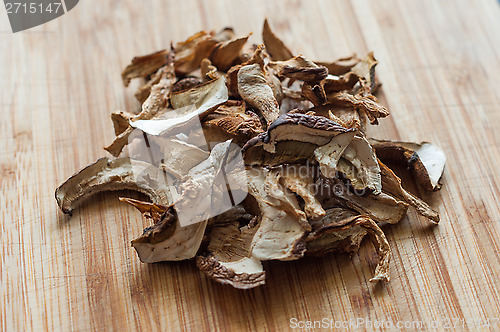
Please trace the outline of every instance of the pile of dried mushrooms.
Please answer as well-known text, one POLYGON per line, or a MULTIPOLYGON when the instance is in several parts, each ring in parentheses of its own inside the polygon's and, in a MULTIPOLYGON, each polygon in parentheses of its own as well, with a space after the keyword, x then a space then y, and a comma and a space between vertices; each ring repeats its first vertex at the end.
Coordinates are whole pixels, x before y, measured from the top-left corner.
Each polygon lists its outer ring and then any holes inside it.
POLYGON ((432 145, 379 140, 365 136, 367 124, 375 125, 390 113, 374 96, 379 86, 375 73, 377 62, 372 53, 360 58, 355 55, 329 62, 316 62, 295 54, 274 34, 266 20, 263 30, 263 45, 247 44, 248 36, 236 37, 232 28, 227 28, 217 33, 202 31, 166 50, 134 58, 121 74, 126 87, 133 78, 144 80, 135 95, 142 105, 138 113, 118 111, 111 114, 116 138, 106 149, 116 159, 102 158, 74 175, 56 190, 56 200, 63 212, 69 213, 84 199, 100 191, 131 189, 147 194, 150 202, 120 198, 136 207, 153 224, 131 243, 144 263, 193 259, 205 276, 237 288, 252 288, 265 283, 265 273, 261 262, 267 260, 295 260, 307 255, 323 255, 336 251, 355 253, 365 235, 372 239, 380 260, 371 281, 389 280, 390 246, 380 226, 401 221, 410 206, 434 223, 439 221, 438 213, 422 200, 404 189, 399 178, 385 163, 399 164, 410 170, 417 182, 426 190, 438 190, 445 163, 444 152, 432 145), (204 192, 226 167, 234 145, 240 148, 244 164, 243 171, 230 173, 233 184, 229 190, 247 193, 236 205, 212 213, 221 196, 221 185, 204 192), (160 158, 141 158, 128 152, 142 137, 148 148, 158 148, 160 158), (199 199, 199 191, 213 195, 208 201, 199 199), (196 222, 180 223, 180 214, 196 222), (165 178, 173 185, 164 186, 165 178))

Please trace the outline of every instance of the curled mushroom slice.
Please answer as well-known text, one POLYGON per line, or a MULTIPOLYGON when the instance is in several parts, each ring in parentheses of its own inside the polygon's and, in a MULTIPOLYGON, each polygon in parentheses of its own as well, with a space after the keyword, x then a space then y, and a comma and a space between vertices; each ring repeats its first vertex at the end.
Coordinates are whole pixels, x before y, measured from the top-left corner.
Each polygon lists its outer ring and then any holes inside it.
POLYGON ((215 46, 218 42, 213 39, 213 32, 200 31, 183 42, 177 43, 174 49, 176 55, 175 64, 175 72, 179 75, 185 75, 197 69, 204 58, 208 58, 215 46))
POLYGON ((215 67, 225 72, 240 59, 240 55, 241 51, 248 39, 250 35, 248 36, 231 40, 218 44, 214 49, 210 57, 210 59, 215 67))
POLYGON ((269 63, 269 67, 275 70, 277 75, 281 77, 285 77, 304 81, 309 82, 314 82, 319 81, 327 77, 328 71, 326 67, 320 66, 302 56, 297 56, 292 58, 285 61, 272 61, 269 63))
POLYGON ((249 104, 255 107, 259 110, 266 121, 268 125, 275 120, 279 115, 279 106, 274 94, 272 87, 260 65, 256 63, 255 64, 247 65, 240 68, 237 75, 238 88, 238 92, 242 98, 244 100, 249 104))
POLYGON ((287 60, 293 57, 291 52, 279 38, 275 35, 271 29, 267 19, 264 22, 263 30, 262 34, 263 40, 267 50, 271 57, 275 61, 282 61, 287 60))
POLYGON ((196 263, 199 269, 210 278, 215 280, 223 284, 228 284, 240 289, 246 289, 256 287, 265 283, 265 274, 261 262, 252 255, 252 247, 251 249, 252 238, 255 234, 256 228, 245 226, 240 228, 238 222, 234 222, 224 226, 214 227, 210 235, 210 242, 204 255, 197 256, 196 263))
POLYGON ((131 121, 131 126, 141 130, 146 133, 152 135, 163 135, 167 133, 171 134, 178 133, 187 127, 199 123, 199 117, 204 115, 214 107, 228 100, 228 93, 224 76, 219 79, 202 84, 192 89, 170 94, 170 103, 174 109, 163 113, 159 119, 137 120, 131 121))
POLYGON ((344 90, 333 94, 328 95, 328 101, 334 104, 342 106, 350 106, 355 107, 363 111, 370 121, 371 124, 378 124, 378 118, 382 118, 389 115, 389 111, 383 106, 379 104, 377 98, 372 95, 361 96, 363 95, 354 95, 344 90))
POLYGON ((376 151, 378 157, 384 161, 391 161, 400 163, 407 168, 411 170, 419 183, 427 190, 438 190, 442 187, 439 182, 443 174, 446 161, 446 157, 443 151, 439 148, 431 143, 425 142, 419 143, 401 142, 384 140, 370 139, 372 145, 376 151))
POLYGON ((352 132, 355 130, 346 128, 335 122, 323 117, 299 113, 286 113, 271 124, 266 132, 248 141, 243 148, 245 155, 245 160, 251 165, 255 165, 262 162, 266 152, 272 154, 287 156, 299 155, 303 153, 302 158, 308 158, 312 157, 314 149, 331 141, 334 136, 347 132, 352 132), (280 149, 279 143, 295 146, 293 148, 288 145, 288 149, 280 149), (302 149, 299 145, 303 144, 306 148, 302 149))
POLYGON ((433 210, 430 206, 419 198, 404 189, 401 184, 401 180, 394 173, 394 172, 385 165, 379 160, 381 170, 383 190, 393 195, 402 199, 412 206, 416 209, 418 213, 428 218, 435 223, 438 223, 440 219, 438 212, 433 210))
POLYGON ((377 195, 369 194, 364 196, 360 196, 353 193, 348 189, 344 182, 337 178, 331 178, 319 177, 318 184, 317 198, 325 209, 341 206, 346 207, 364 215, 368 216, 377 222, 394 224, 400 221, 406 213, 409 205, 403 200, 397 198, 386 192, 382 192, 377 195))
MULTIPOLYGON (((158 218, 154 220, 155 224, 145 229, 143 234, 139 237, 131 242, 141 261, 145 263, 151 263, 165 261, 177 261, 194 258, 200 246, 206 226, 207 221, 185 226, 180 225, 176 212, 173 206, 169 206, 163 214, 158 218)), ((127 202, 138 208, 143 214, 147 216, 151 214, 150 209, 144 208, 144 204, 137 204, 129 199, 127 202)))
POLYGON ((355 53, 352 55, 347 57, 341 58, 331 62, 315 62, 319 65, 324 66, 328 69, 329 74, 333 75, 338 76, 348 73, 356 64, 360 62, 360 60, 355 53))
POLYGON ((360 87, 360 92, 363 96, 370 95, 375 88, 376 84, 375 75, 375 68, 378 62, 371 51, 366 57, 359 62, 353 67, 352 66, 351 72, 356 75, 359 79, 360 87))
POLYGON ((124 86, 128 86, 132 78, 145 77, 152 74, 167 63, 167 58, 170 51, 162 50, 157 52, 143 56, 135 57, 132 60, 131 64, 128 65, 122 73, 122 78, 124 86))
POLYGON ((101 158, 74 175, 56 189, 55 195, 58 205, 64 213, 71 213, 80 202, 94 194, 104 191, 124 190, 125 189, 134 190, 146 194, 154 204, 167 205, 172 201, 170 192, 168 188, 166 179, 162 171, 151 164, 126 158, 121 158, 113 160, 106 158, 101 158))
POLYGON ((344 219, 337 219, 333 217, 338 214, 337 211, 331 213, 327 210, 327 214, 322 222, 323 226, 314 230, 307 238, 307 253, 313 255, 321 255, 333 251, 342 250, 350 253, 357 252, 361 242, 365 235, 369 234, 379 254, 379 261, 375 270, 374 277, 369 280, 372 282, 389 280, 390 246, 383 232, 380 228, 373 220, 366 216, 361 215, 349 217, 344 219))

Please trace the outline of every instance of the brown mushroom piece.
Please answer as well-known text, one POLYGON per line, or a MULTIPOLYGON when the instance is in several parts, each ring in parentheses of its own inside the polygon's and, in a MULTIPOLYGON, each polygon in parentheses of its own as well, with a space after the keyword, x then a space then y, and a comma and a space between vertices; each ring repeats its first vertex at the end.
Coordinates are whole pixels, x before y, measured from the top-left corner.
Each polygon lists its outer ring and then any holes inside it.
POLYGON ((290 163, 307 160, 314 158, 314 150, 319 146, 325 145, 338 135, 355 132, 355 130, 346 128, 324 117, 292 112, 290 112, 281 116, 269 126, 267 131, 253 138, 247 142, 243 148, 245 158, 245 162, 249 165, 267 165, 272 166, 284 163, 290 163))
POLYGON ((265 46, 271 57, 275 61, 282 61, 287 60, 293 57, 291 52, 279 38, 275 35, 271 29, 267 19, 264 22, 262 35, 265 46))
POLYGON ((384 161, 390 161, 399 163, 406 168, 410 169, 412 173, 420 184, 427 190, 439 190, 441 187, 440 180, 443 174, 446 161, 446 157, 443 151, 436 146, 428 142, 416 143, 381 140, 371 138, 370 141, 380 159, 384 161))
POLYGON ((269 62, 269 67, 275 70, 277 76, 300 80, 308 82, 313 82, 320 81, 328 76, 328 71, 326 67, 320 66, 302 56, 297 56, 292 58, 285 61, 273 61, 269 62))
POLYGON ((127 158, 121 158, 113 160, 106 158, 101 158, 74 175, 56 189, 55 195, 58 205, 64 213, 71 213, 78 204, 85 199, 99 192, 108 191, 125 190, 125 189, 137 191, 146 194, 154 204, 168 205, 172 200, 168 185, 168 180, 160 169, 148 163, 127 158))
POLYGON ((368 234, 376 247, 379 257, 379 261, 375 270, 374 276, 369 281, 374 282, 384 280, 389 281, 390 246, 383 232, 377 224, 367 216, 357 215, 351 211, 341 208, 334 208, 327 211, 325 217, 317 223, 319 225, 307 236, 307 254, 315 256, 322 255, 339 250, 351 253, 357 252, 364 237, 368 234))
POLYGON ((128 86, 132 78, 145 77, 154 73, 160 68, 167 64, 168 62, 169 51, 165 50, 162 50, 157 52, 150 54, 133 58, 131 63, 126 67, 122 73, 122 78, 124 86, 128 86))

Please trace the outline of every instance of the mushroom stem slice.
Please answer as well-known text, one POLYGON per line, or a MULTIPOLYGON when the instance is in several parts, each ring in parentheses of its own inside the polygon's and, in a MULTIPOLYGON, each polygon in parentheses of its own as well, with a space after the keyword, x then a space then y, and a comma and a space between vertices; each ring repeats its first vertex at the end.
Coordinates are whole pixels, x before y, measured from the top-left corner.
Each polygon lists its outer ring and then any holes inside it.
POLYGON ((165 178, 163 172, 151 164, 126 158, 121 158, 113 160, 106 158, 101 158, 74 175, 56 189, 55 195, 58 205, 64 213, 71 213, 78 204, 85 199, 99 192, 105 191, 122 190, 126 189, 138 191, 148 195, 153 203, 163 205, 168 205, 171 201, 171 197, 168 185, 164 182, 165 178))
POLYGON ((257 108, 261 113, 268 125, 274 121, 279 115, 279 105, 275 97, 272 87, 273 83, 269 81, 259 63, 255 63, 241 67, 238 72, 237 76, 238 88, 238 92, 242 98, 244 100, 249 104, 257 108))

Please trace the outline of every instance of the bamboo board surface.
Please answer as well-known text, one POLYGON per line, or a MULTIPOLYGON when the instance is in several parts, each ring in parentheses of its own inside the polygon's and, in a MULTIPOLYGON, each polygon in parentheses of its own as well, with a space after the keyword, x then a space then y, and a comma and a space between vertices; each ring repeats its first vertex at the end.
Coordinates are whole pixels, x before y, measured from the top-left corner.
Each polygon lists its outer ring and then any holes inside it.
POLYGON ((329 319, 340 322, 361 318, 376 321, 435 323, 442 330, 448 325, 473 329, 490 318, 491 328, 499 317, 500 233, 500 129, 500 9, 497 1, 438 1, 432 0, 388 1, 228 1, 106 1, 84 0, 69 13, 42 26, 12 35, 4 9, 0 13, 0 327, 1 331, 50 330, 253 330, 288 330, 293 317, 300 321, 329 319), (410 183, 409 189, 419 194, 441 213, 441 222, 437 228, 411 210, 399 224, 384 227, 393 251, 389 283, 380 286, 368 283, 378 259, 370 242, 364 242, 359 253, 351 258, 343 254, 291 262, 266 262, 267 285, 245 292, 214 283, 199 273, 193 262, 141 264, 129 242, 141 233, 144 225, 138 212, 118 201, 119 194, 99 195, 88 201, 69 218, 57 210, 53 189, 76 171, 106 154, 102 147, 112 142, 113 134, 110 111, 138 108, 132 90, 123 88, 119 74, 132 57, 168 47, 171 41, 179 41, 200 30, 233 26, 241 36, 253 31, 252 42, 259 42, 264 17, 268 17, 273 28, 292 50, 312 59, 329 60, 354 53, 373 51, 379 62, 378 73, 383 85, 383 100, 392 114, 369 132, 376 137, 415 141, 430 141, 443 148, 448 158, 443 190, 430 196, 410 183))

